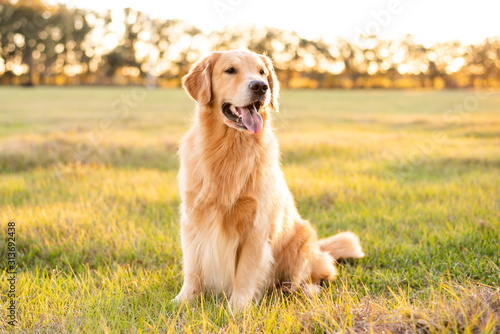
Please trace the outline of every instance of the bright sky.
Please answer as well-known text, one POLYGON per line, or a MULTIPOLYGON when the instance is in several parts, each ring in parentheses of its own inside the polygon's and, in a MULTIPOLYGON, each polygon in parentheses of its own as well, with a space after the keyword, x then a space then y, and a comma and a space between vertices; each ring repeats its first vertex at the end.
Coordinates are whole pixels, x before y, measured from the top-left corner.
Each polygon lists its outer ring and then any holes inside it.
POLYGON ((307 38, 323 37, 327 42, 334 42, 339 36, 354 41, 361 33, 379 32, 379 36, 386 38, 400 37, 409 33, 415 36, 417 41, 428 44, 438 41, 457 40, 466 43, 476 43, 482 41, 487 37, 500 36, 500 0, 477 0, 473 1, 447 0, 273 0, 115 0, 110 1, 96 0, 58 0, 69 5, 100 10, 106 9, 119 10, 128 6, 150 14, 154 17, 160 17, 170 19, 183 19, 189 21, 204 31, 219 30, 225 27, 245 23, 295 30, 301 35, 307 38))

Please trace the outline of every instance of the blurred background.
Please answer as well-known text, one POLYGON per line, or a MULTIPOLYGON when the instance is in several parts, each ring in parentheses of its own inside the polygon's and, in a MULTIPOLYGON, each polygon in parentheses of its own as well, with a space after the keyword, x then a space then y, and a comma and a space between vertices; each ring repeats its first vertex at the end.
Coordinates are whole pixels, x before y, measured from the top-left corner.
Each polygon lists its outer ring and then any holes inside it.
POLYGON ((150 0, 110 2, 104 1, 0 0, 0 85, 142 85, 168 87, 177 87, 193 62, 210 51, 243 48, 268 55, 273 59, 282 87, 299 88, 423 88, 496 87, 500 85, 500 26, 496 16, 500 11, 498 2, 481 0, 471 3, 399 0, 342 2, 336 1, 259 1, 231 0, 185 1, 165 4, 150 0))

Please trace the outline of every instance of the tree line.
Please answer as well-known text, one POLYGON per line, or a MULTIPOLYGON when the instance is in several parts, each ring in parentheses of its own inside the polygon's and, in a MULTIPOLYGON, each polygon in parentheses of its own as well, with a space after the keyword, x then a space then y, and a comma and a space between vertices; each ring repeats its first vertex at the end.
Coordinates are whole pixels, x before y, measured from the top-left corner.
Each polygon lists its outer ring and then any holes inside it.
POLYGON ((128 8, 119 13, 101 12, 58 5, 50 5, 41 0, 0 0, 0 84, 38 85, 110 84, 121 85, 141 85, 147 83, 171 87, 179 86, 181 77, 188 72, 190 65, 208 51, 244 48, 272 57, 281 84, 286 87, 331 88, 456 88, 485 86, 500 87, 500 37, 490 38, 476 45, 464 45, 457 41, 427 45, 417 43, 410 34, 397 40, 382 40, 374 36, 365 37, 361 46, 340 37, 335 43, 306 39, 295 32, 270 27, 258 29, 252 26, 241 26, 235 29, 205 33, 187 21, 152 18, 143 12, 128 8))

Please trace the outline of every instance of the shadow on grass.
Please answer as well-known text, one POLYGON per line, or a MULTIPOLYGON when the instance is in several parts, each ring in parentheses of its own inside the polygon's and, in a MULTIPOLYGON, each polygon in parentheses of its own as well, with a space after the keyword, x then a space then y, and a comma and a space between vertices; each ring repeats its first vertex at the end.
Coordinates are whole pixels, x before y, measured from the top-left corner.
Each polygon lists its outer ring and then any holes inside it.
POLYGON ((492 172, 500 170, 500 160, 484 158, 466 157, 448 157, 446 158, 431 159, 425 158, 420 160, 410 161, 400 161, 388 166, 386 170, 390 176, 395 178, 402 182, 439 181, 447 181, 475 172, 492 172))
POLYGON ((54 166, 60 164, 69 164, 74 163, 89 164, 87 163, 110 166, 136 168, 150 168, 166 171, 178 168, 178 160, 176 153, 178 144, 168 141, 152 146, 135 146, 120 144, 113 144, 94 146, 89 145, 85 146, 80 143, 63 139, 53 139, 37 143, 22 141, 15 142, 0 148, 0 173, 6 173, 26 171, 54 166))
MULTIPOLYGON (((168 141, 150 146, 143 146, 120 144, 111 144, 95 146, 82 146, 80 142, 57 138, 35 143, 28 141, 19 141, 0 147, 0 173, 6 173, 26 171, 53 166, 59 164, 69 164, 73 163, 92 164, 120 167, 159 169, 165 171, 178 169, 177 143, 168 141)), ((299 146, 282 150, 282 159, 284 164, 296 164, 313 165, 320 161, 327 160, 333 157, 337 158, 357 156, 360 152, 351 148, 324 144, 309 146, 299 146)))
POLYGON ((302 145, 291 148, 286 147, 282 149, 282 153, 281 156, 283 165, 293 164, 308 165, 313 165, 320 161, 326 161, 332 158, 351 158, 359 156, 361 154, 361 150, 350 147, 333 145, 325 143, 307 146, 302 145))

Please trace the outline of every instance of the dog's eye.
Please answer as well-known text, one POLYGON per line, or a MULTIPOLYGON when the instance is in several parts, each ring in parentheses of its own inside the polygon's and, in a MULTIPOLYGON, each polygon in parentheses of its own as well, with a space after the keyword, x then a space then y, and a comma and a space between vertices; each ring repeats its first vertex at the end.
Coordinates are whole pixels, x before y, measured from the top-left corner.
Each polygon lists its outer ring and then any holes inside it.
POLYGON ((230 74, 234 74, 236 73, 236 69, 233 67, 231 67, 227 69, 226 68, 225 73, 230 74))
POLYGON ((262 68, 260 71, 261 76, 262 75, 266 74, 265 73, 265 72, 262 68))

